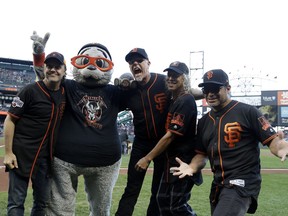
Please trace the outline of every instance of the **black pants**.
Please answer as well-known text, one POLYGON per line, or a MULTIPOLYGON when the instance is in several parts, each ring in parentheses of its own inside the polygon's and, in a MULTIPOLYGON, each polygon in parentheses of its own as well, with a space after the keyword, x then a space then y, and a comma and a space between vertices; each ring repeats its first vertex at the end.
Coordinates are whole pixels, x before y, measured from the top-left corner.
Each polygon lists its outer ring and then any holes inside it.
MULTIPOLYGON (((136 171, 135 164, 150 151, 152 147, 148 148, 138 147, 134 142, 130 158, 128 169, 128 175, 127 184, 123 195, 119 203, 118 209, 115 215, 118 216, 132 216, 136 203, 142 187, 143 182, 145 177, 146 171, 140 172, 136 171)), ((158 206, 156 200, 156 196, 164 166, 164 156, 162 155, 157 157, 153 160, 154 166, 153 177, 152 181, 150 202, 147 211, 147 216, 159 216, 159 211, 158 206)))
MULTIPOLYGON (((46 215, 46 210, 49 200, 51 182, 49 164, 50 163, 48 159, 42 159, 39 162, 39 167, 35 176, 32 177, 31 182, 32 180, 33 198, 33 206, 31 212, 31 216, 42 216, 46 215)), ((9 186, 8 195, 7 216, 15 216, 24 215, 24 206, 26 197, 29 183, 29 177, 24 177, 17 174, 14 169, 9 171, 9 186)))
POLYGON ((167 183, 165 180, 164 174, 163 176, 159 187, 159 191, 157 195, 157 199, 161 214, 158 215, 165 216, 197 216, 197 215, 189 204, 188 202, 189 202, 191 195, 191 191, 194 185, 194 182, 191 177, 187 177, 179 180, 172 183, 167 183))
POLYGON ((241 197, 237 192, 234 187, 218 187, 212 184, 211 190, 210 197, 211 215, 216 216, 244 216, 247 212, 251 203, 251 197, 241 197))

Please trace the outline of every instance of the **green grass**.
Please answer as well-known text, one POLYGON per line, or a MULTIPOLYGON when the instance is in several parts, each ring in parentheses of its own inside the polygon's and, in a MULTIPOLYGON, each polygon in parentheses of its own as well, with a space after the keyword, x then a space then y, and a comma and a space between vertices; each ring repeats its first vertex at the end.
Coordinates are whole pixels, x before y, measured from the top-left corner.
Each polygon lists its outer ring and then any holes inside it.
MULTIPOLYGON (((261 150, 261 167, 264 168, 272 168, 279 169, 284 168, 288 169, 288 164, 287 162, 281 163, 279 159, 271 154, 269 150, 270 149, 264 148, 262 149, 261 150)), ((122 161, 121 168, 128 167, 129 157, 129 155, 126 155, 122 157, 122 161)), ((3 157, 4 155, 4 147, 0 148, 0 157, 3 157)), ((0 146, 3 145, 3 137, 0 137, 0 146)), ((207 163, 207 168, 209 168, 209 163, 207 163)), ((0 163, 2 162, 1 160, 0 163)))
MULTIPOLYGON (((267 216, 286 215, 288 210, 287 202, 288 198, 287 187, 288 189, 288 176, 285 174, 262 174, 263 179, 262 188, 259 199, 259 207, 255 216, 267 216)), ((199 215, 197 216, 208 216, 210 211, 208 197, 212 175, 204 175, 204 182, 201 186, 193 188, 190 203, 199 215)), ((134 212, 133 216, 141 216, 145 215, 146 209, 149 201, 151 180, 151 174, 147 174, 145 181, 134 212)), ((88 215, 88 205, 84 191, 83 178, 78 178, 80 179, 77 197, 76 214, 80 216, 88 215)), ((123 192, 126 181, 126 175, 119 175, 119 177, 113 192, 113 198, 111 211, 111 215, 114 215, 120 198, 123 192)), ((5 209, 7 197, 7 193, 2 192, 0 195, 0 216, 5 215, 3 211, 5 209)), ((26 207, 25 216, 28 216, 31 208, 31 189, 29 192, 26 202, 26 207)))
MULTIPOLYGON (((263 179, 261 192, 259 198, 259 207, 255 216, 267 216, 286 215, 288 210, 287 199, 288 201, 288 193, 286 192, 288 188, 288 174, 262 174, 263 179)), ((192 195, 190 203, 199 215, 197 216, 206 216, 210 215, 210 208, 208 199, 212 175, 206 174, 204 176, 204 182, 200 187, 195 186, 192 191, 192 195)), ((144 216, 149 202, 151 181, 152 175, 147 173, 143 186, 143 187, 136 206, 133 216, 144 216)), ((76 209, 76 216, 84 216, 89 214, 88 205, 84 189, 83 178, 80 176, 79 181, 76 209)), ((284 168, 288 169, 288 162, 281 163, 279 159, 272 155, 270 153, 268 149, 261 149, 261 160, 262 168, 284 168)), ((111 212, 111 216, 114 215, 126 184, 126 175, 119 175, 116 185, 113 191, 113 196, 111 212)), ((7 192, 0 192, 0 216, 4 216, 7 202, 7 192)), ((32 197, 31 193, 32 191, 30 188, 27 195, 25 216, 28 216, 32 205, 32 197)), ((129 159, 129 155, 122 156, 122 163, 121 167, 127 167, 129 159)), ((2 157, 4 153, 0 147, 0 157, 2 157)))

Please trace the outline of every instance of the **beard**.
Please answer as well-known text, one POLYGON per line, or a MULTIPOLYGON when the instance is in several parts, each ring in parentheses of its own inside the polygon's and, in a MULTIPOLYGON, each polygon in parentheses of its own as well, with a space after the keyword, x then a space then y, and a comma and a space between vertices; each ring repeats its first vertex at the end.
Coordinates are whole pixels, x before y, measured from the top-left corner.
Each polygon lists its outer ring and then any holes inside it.
POLYGON ((135 75, 134 79, 138 82, 142 82, 143 81, 143 77, 140 73, 139 75, 135 75))

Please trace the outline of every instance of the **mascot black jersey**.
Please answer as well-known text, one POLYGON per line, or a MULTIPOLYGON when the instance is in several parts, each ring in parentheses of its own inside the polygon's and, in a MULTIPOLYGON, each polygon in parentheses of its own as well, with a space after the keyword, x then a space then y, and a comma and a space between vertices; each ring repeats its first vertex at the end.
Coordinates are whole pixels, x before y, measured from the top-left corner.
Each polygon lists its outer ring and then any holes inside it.
POLYGON ((65 80, 65 86, 67 94, 67 105, 59 133, 61 134, 56 142, 55 156, 65 161, 84 166, 105 166, 112 165, 121 158, 121 147, 118 135, 117 126, 117 118, 118 112, 122 110, 120 106, 121 96, 122 98, 121 92, 118 87, 111 85, 106 85, 102 87, 94 88, 86 87, 72 80, 65 80))

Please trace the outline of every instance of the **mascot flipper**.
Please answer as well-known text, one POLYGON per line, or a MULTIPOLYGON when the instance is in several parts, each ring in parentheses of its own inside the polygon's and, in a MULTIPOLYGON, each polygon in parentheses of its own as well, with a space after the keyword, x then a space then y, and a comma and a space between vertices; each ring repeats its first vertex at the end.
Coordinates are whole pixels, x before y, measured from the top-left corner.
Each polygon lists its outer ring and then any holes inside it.
POLYGON ((32 46, 33 52, 33 60, 34 68, 36 75, 36 81, 38 80, 42 80, 44 79, 43 64, 45 57, 45 47, 48 40, 50 36, 50 33, 46 33, 44 37, 45 38, 40 37, 37 33, 38 32, 34 31, 32 36, 30 37, 33 42, 32 46))

